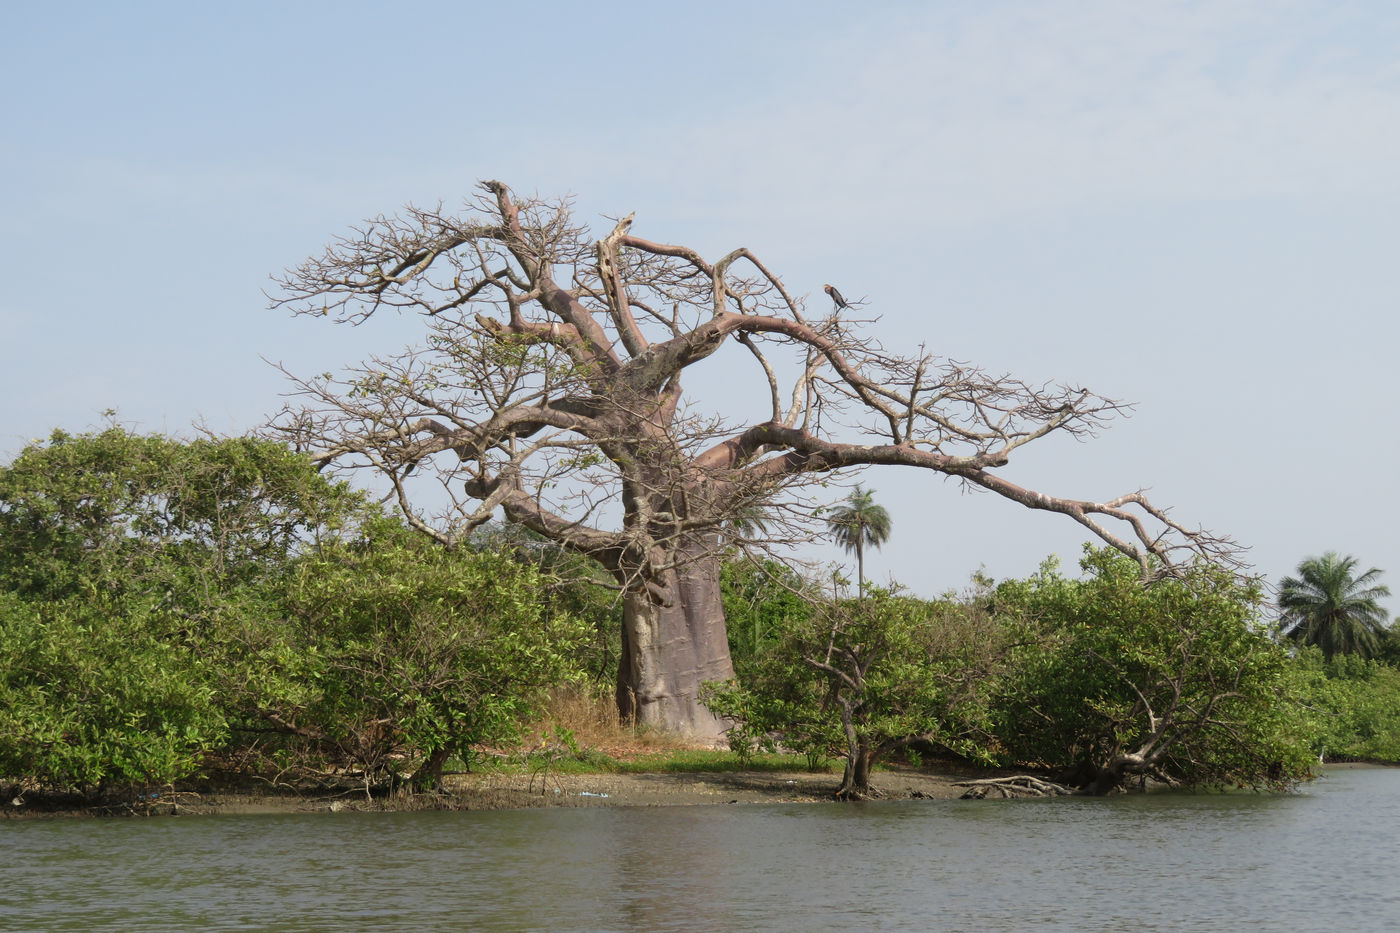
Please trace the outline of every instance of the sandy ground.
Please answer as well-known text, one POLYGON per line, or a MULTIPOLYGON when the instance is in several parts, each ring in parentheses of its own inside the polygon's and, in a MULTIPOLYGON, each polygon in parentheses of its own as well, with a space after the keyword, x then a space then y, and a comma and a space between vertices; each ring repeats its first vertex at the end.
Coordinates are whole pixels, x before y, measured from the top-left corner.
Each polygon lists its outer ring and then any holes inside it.
MULTIPOLYGON (((263 794, 168 792, 131 805, 97 809, 49 811, 48 816, 115 815, 200 815, 446 809, 452 810, 513 809, 540 807, 641 807, 829 802, 840 781, 840 773, 739 771, 714 773, 586 774, 464 774, 447 776, 444 794, 370 799, 360 790, 333 795, 263 794)), ((946 765, 919 768, 897 768, 877 772, 872 783, 885 799, 955 799, 965 790, 954 783, 991 774, 987 771, 946 765)), ((41 807, 10 809, 6 816, 39 816, 41 807)))
MULTIPOLYGON (((738 771, 715 773, 603 774, 535 776, 456 776, 452 786, 455 794, 470 807, 474 804, 502 807, 561 806, 619 806, 738 805, 829 801, 840 782, 840 773, 738 771)), ((886 798, 958 798, 966 788, 956 787, 955 782, 986 775, 984 771, 966 771, 947 768, 901 769, 876 772, 872 785, 886 798)))

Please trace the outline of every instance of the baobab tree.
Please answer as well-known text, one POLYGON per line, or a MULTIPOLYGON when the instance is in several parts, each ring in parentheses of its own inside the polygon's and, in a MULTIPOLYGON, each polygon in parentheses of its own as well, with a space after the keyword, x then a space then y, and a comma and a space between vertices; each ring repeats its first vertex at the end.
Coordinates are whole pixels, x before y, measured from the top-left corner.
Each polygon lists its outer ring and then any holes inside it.
POLYGON ((1030 384, 927 354, 889 354, 856 322, 833 313, 808 316, 804 301, 747 248, 710 260, 691 248, 637 237, 630 214, 596 240, 573 220, 570 202, 517 197, 502 182, 488 181, 461 212, 414 208, 371 220, 279 278, 273 305, 355 324, 383 310, 421 312, 428 330, 425 345, 368 361, 347 372, 296 379, 300 399, 277 420, 281 429, 322 463, 378 470, 412 526, 450 546, 497 513, 601 564, 622 591, 623 627, 617 701, 625 717, 662 729, 716 736, 723 726, 697 699, 701 683, 732 677, 719 584, 718 544, 746 509, 762 504, 770 515, 812 515, 804 489, 837 471, 886 464, 918 467, 987 489, 1027 507, 1064 514, 1147 567, 1171 566, 1184 549, 1214 556, 1228 555, 1229 542, 1179 525, 1138 491, 1099 502, 1058 498, 1015 484, 996 473, 1019 447, 1053 434, 1090 435, 1127 406, 1075 386, 1030 384), (758 410, 731 417, 702 411, 686 398, 681 381, 707 360, 732 347, 751 361, 758 410), (447 503, 431 513, 414 485, 423 477, 440 479, 447 503))

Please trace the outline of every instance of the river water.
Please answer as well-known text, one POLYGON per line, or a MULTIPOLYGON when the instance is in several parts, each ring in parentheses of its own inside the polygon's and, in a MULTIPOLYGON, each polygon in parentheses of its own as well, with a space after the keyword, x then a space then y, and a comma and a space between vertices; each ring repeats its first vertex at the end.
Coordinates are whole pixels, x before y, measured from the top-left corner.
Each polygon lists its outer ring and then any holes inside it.
POLYGON ((1008 801, 907 801, 860 804, 340 814, 0 822, 0 931, 278 930, 841 931, 1365 931, 1400 930, 1400 769, 1342 768, 1294 795, 1158 794, 1111 798, 1008 801))

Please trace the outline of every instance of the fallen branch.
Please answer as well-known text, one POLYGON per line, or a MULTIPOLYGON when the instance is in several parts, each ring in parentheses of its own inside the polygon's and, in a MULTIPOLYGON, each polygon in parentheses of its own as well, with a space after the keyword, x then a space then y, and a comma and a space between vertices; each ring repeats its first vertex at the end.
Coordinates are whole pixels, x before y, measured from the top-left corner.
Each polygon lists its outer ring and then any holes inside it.
POLYGON ((954 786, 970 788, 959 799, 984 799, 991 795, 1001 798, 1026 797, 1045 797, 1075 794, 1073 789, 1063 785, 1047 781, 1028 775, 1019 775, 1011 777, 955 782, 954 786))

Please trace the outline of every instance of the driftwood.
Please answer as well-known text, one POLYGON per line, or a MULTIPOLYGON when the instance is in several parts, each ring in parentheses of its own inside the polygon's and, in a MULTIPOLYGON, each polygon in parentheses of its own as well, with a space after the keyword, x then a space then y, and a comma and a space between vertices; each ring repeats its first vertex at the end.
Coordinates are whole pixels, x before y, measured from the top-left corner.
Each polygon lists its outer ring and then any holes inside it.
POLYGON ((1045 797, 1075 794, 1073 789, 1064 785, 1046 781, 1027 774, 1009 777, 956 782, 954 786, 970 788, 959 799, 984 799, 990 796, 1002 798, 1025 797, 1045 797))

